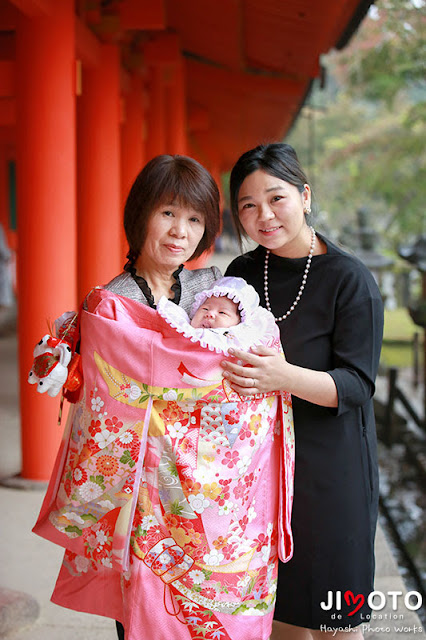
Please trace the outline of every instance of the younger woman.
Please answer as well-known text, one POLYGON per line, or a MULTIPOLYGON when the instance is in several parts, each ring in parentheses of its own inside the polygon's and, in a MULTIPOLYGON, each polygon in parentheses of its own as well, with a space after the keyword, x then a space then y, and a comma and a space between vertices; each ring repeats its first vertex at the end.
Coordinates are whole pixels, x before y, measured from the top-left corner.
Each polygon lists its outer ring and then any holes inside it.
MULTIPOLYGON (((331 628, 351 630, 352 639, 363 637, 354 627, 368 619, 367 597, 373 589, 374 567, 374 545, 378 500, 378 478, 375 425, 372 400, 382 341, 383 311, 381 295, 371 273, 357 258, 343 251, 307 224, 306 217, 311 207, 311 189, 293 148, 284 143, 256 147, 241 156, 232 170, 230 184, 232 210, 237 229, 258 243, 258 247, 233 261, 225 274, 243 278, 258 291, 262 305, 272 311, 279 326, 286 359, 262 347, 247 354, 237 349, 232 352, 251 369, 224 360, 225 374, 237 392, 252 394, 280 388, 292 393, 296 443, 295 488, 292 524, 294 539, 294 557, 289 563, 280 565, 275 618, 283 624, 276 626, 274 638, 303 640, 318 637, 331 628)), ((332 631, 335 638, 345 633, 332 631)))

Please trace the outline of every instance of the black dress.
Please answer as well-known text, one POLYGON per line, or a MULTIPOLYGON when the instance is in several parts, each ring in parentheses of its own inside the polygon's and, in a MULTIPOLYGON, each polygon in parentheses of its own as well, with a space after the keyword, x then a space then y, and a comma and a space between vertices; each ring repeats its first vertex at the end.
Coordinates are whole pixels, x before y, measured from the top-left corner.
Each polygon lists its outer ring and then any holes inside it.
MULTIPOLYGON (((378 507, 378 477, 375 425, 372 400, 381 347, 383 324, 383 308, 381 296, 372 274, 358 259, 344 252, 320 235, 327 247, 327 253, 313 257, 306 286, 298 305, 290 316, 279 324, 284 352, 289 363, 320 371, 327 371, 334 379, 338 393, 338 409, 324 408, 293 397, 296 451, 295 486, 292 521, 294 540, 294 556, 287 564, 280 563, 275 619, 294 625, 316 629, 355 626, 369 619, 368 595, 373 590, 374 568, 374 540, 378 507), (333 596, 333 606, 328 608, 329 590, 333 596), (342 606, 334 599, 340 590, 342 606), (363 600, 363 606, 349 616, 363 600)), ((275 317, 285 314, 297 296, 307 259, 286 259, 271 254, 269 258, 269 299, 275 317)), ((228 267, 226 274, 245 278, 259 292, 261 304, 265 305, 263 276, 265 249, 260 247, 236 259, 228 267)))

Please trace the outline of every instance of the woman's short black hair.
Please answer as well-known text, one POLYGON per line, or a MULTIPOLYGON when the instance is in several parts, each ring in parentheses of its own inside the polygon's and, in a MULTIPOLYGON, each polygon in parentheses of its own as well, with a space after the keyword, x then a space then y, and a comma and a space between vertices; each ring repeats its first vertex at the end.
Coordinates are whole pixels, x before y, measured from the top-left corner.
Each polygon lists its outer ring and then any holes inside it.
POLYGON ((191 259, 200 256, 203 252, 211 247, 220 230, 220 210, 219 206, 220 196, 218 188, 212 176, 200 163, 189 157, 177 155, 159 155, 149 161, 135 179, 127 198, 124 210, 124 227, 129 247, 128 261, 133 265, 143 249, 149 219, 154 210, 163 204, 177 203, 181 206, 189 207, 204 215, 205 227, 204 234, 191 259))
POLYGON ((260 145, 246 152, 238 159, 231 172, 230 181, 230 200, 232 215, 235 227, 240 239, 246 235, 239 219, 238 210, 238 197, 241 186, 247 176, 257 170, 261 170, 270 175, 285 181, 297 187, 302 194, 308 181, 306 176, 301 166, 296 153, 294 149, 291 145, 283 143, 273 143, 265 145, 260 145))

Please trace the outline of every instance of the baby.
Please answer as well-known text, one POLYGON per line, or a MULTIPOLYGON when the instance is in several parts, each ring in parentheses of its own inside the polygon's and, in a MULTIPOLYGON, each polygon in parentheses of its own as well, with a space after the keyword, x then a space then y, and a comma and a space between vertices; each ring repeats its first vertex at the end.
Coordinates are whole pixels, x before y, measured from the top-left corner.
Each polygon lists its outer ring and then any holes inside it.
POLYGON ((192 327, 210 329, 227 328, 240 324, 241 318, 237 303, 232 300, 224 293, 218 297, 212 295, 203 302, 195 312, 190 323, 192 327))
POLYGON ((198 342, 204 347, 226 354, 229 347, 233 346, 246 350, 255 345, 266 344, 273 344, 276 337, 276 328, 273 316, 265 309, 260 306, 259 296, 253 287, 247 284, 244 279, 235 277, 223 277, 215 282, 211 287, 196 294, 194 303, 189 317, 184 310, 165 298, 161 298, 157 306, 157 310, 162 317, 181 334, 190 338, 192 342, 198 342))

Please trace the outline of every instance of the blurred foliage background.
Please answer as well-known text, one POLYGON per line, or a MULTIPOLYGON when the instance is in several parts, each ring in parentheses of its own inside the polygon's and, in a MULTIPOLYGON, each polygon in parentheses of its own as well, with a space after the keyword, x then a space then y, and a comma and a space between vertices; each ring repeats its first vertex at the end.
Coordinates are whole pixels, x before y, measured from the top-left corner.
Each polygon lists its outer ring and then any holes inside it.
POLYGON ((314 188, 319 226, 323 223, 337 231, 355 219, 355 210, 362 206, 369 211, 372 226, 380 233, 385 250, 396 251, 398 245, 426 231, 426 155, 425 151, 426 131, 426 13, 424 0, 379 0, 371 9, 362 27, 342 52, 333 52, 322 58, 323 76, 314 82, 309 98, 286 141, 294 146, 314 188))

